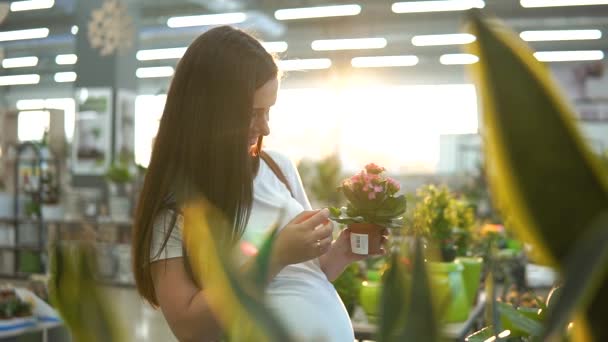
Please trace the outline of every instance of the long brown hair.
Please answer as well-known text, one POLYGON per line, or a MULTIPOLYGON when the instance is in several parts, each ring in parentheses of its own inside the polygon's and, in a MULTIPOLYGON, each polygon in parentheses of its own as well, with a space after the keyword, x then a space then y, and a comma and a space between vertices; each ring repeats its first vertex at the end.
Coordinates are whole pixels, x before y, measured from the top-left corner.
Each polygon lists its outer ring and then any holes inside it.
MULTIPOLYGON (((242 31, 226 26, 210 29, 198 37, 189 47, 179 63, 169 89, 164 110, 135 215, 134 234, 132 241, 133 269, 138 292, 153 305, 158 305, 150 272, 150 256, 154 221, 163 210, 172 209, 177 212, 184 201, 196 195, 202 195, 227 218, 232 227, 231 231, 221 233, 221 239, 236 241, 241 237, 248 219, 253 199, 253 175, 259 161, 252 159, 249 149, 249 131, 255 91, 271 79, 278 77, 278 71, 274 59, 255 38, 242 31)), ((172 224, 162 244, 164 249, 173 228, 172 224)))

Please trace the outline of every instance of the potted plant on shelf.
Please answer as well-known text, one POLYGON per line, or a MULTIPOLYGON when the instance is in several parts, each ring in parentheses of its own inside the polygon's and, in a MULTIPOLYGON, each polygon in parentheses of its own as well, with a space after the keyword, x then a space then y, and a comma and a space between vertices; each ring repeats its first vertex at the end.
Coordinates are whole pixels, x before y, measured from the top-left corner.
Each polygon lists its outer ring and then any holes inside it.
POLYGON ((344 193, 347 200, 347 206, 340 208, 330 208, 330 219, 347 225, 351 232, 351 248, 354 253, 362 255, 374 255, 380 253, 382 232, 385 228, 400 228, 403 224, 403 215, 406 210, 406 200, 404 195, 396 196, 401 187, 398 181, 384 175, 385 168, 372 163, 365 166, 364 170, 343 181, 338 190, 344 193))
POLYGON ((130 216, 130 202, 129 198, 130 186, 133 176, 127 165, 123 163, 119 164, 111 164, 111 166, 106 173, 106 178, 108 181, 109 197, 109 204, 110 214, 113 219, 122 221, 127 220, 130 216))

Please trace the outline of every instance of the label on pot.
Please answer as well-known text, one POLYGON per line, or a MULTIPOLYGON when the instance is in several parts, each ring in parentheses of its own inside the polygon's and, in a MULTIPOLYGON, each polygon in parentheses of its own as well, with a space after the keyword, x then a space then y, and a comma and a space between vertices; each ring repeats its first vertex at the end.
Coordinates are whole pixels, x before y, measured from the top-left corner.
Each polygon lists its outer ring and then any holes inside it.
POLYGON ((366 234, 360 234, 352 233, 350 234, 351 244, 351 249, 353 253, 362 255, 366 255, 369 253, 368 244, 368 235, 366 234))

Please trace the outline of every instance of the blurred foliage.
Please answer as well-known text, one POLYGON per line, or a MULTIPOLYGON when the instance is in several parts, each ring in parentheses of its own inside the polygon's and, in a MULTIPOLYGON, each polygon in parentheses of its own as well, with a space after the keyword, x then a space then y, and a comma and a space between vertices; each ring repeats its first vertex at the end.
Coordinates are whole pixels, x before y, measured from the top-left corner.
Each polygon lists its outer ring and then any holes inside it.
POLYGON ((333 283, 334 286, 337 292, 345 306, 351 317, 358 302, 359 295, 361 288, 361 283, 363 280, 361 274, 361 266, 357 263, 353 263, 347 267, 344 271, 333 283))
POLYGON ((298 165, 298 170, 302 178, 302 181, 308 195, 312 197, 311 199, 321 207, 332 207, 339 206, 344 200, 344 195, 340 192, 336 191, 336 187, 342 178, 342 171, 341 162, 337 154, 333 154, 317 162, 309 160, 302 160, 298 165))
POLYGON ((472 241, 472 232, 475 222, 474 211, 466 199, 457 199, 447 186, 442 186, 428 185, 421 188, 416 192, 419 199, 412 214, 412 230, 414 234, 427 237, 430 240, 432 247, 438 249, 441 253, 443 261, 452 261, 457 255, 462 256, 467 255, 472 241))
POLYGON ((113 163, 108 169, 105 175, 106 179, 112 182, 119 184, 123 184, 132 181, 133 177, 132 173, 131 173, 127 164, 117 163, 113 163))
POLYGON ((608 283, 605 278, 608 267, 608 252, 605 247, 608 242, 608 220, 597 224, 596 220, 608 209, 608 181, 599 160, 585 143, 578 129, 571 109, 553 83, 546 67, 534 58, 531 50, 511 31, 495 20, 485 20, 478 11, 472 11, 467 30, 478 39, 467 47, 469 52, 479 56, 480 62, 470 66, 482 106, 485 157, 489 182, 495 202, 502 213, 509 217, 509 223, 524 240, 532 245, 535 260, 558 267, 564 277, 564 292, 547 312, 547 320, 539 336, 541 340, 562 335, 567 322, 574 320, 574 334, 578 339, 608 341, 608 326, 604 323, 608 312, 608 283), (576 313, 586 309, 586 322, 576 313))
POLYGON ((91 242, 74 242, 69 244, 62 244, 54 243, 50 248, 51 268, 50 266, 49 294, 51 302, 57 309, 75 342, 128 341, 125 337, 122 322, 112 306, 112 301, 106 297, 95 278, 97 274, 95 249, 91 242))

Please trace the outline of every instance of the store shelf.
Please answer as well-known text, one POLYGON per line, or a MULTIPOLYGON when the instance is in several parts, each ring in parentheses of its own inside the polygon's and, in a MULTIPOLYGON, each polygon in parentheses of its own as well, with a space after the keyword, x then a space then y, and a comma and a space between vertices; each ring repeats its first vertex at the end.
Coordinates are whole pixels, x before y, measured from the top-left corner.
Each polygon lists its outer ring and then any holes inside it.
POLYGON ((0 250, 4 250, 21 251, 25 251, 40 252, 46 249, 38 246, 4 246, 0 245, 0 250))

